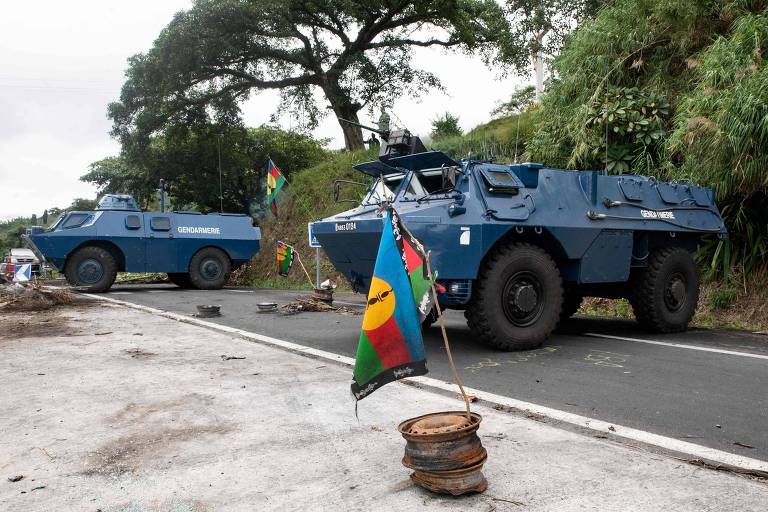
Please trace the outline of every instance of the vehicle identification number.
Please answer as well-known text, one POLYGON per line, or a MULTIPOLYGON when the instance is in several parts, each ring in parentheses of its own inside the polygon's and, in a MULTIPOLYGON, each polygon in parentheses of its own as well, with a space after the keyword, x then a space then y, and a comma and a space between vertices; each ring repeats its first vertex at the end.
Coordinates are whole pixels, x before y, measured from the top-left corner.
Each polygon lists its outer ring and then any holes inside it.
POLYGON ((357 229, 356 224, 355 222, 348 222, 344 223, 336 223, 335 226, 335 230, 336 232, 341 231, 352 231, 357 229))
POLYGON ((674 212, 668 211, 657 211, 659 212, 647 210, 640 210, 642 218, 657 219, 675 219, 674 212))

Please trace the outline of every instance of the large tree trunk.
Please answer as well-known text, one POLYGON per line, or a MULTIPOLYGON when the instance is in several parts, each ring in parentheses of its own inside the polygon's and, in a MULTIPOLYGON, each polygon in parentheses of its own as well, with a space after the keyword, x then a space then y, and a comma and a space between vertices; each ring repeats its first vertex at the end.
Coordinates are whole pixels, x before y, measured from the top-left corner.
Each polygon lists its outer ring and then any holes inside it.
POLYGON ((337 83, 328 83, 323 88, 324 92, 339 123, 343 132, 345 141, 345 146, 347 150, 355 150, 364 149, 362 128, 346 123, 341 119, 358 123, 359 121, 357 113, 360 109, 359 105, 354 104, 337 83))

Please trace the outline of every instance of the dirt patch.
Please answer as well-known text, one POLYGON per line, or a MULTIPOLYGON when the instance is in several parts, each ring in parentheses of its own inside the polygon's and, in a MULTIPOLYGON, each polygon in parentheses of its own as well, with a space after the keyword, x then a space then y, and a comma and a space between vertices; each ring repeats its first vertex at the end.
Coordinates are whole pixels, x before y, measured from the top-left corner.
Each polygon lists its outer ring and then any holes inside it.
POLYGON ((0 340, 25 338, 59 336, 66 336, 74 334, 75 331, 69 323, 69 319, 63 316, 58 312, 49 310, 35 313, 22 313, 0 314, 0 340))
POLYGON ((109 425, 116 425, 129 426, 144 422, 149 418, 156 415, 173 415, 177 417, 186 410, 195 417, 204 414, 204 411, 209 409, 214 401, 212 396, 195 393, 191 393, 175 399, 162 400, 143 404, 134 402, 130 402, 113 415, 106 419, 109 425))
POLYGON ((81 473, 85 475, 97 475, 114 477, 129 473, 137 472, 146 465, 165 456, 174 444, 186 441, 206 435, 229 433, 233 429, 227 424, 213 424, 211 425, 190 425, 175 428, 167 427, 158 428, 154 430, 127 435, 106 443, 86 456, 85 469, 81 473))

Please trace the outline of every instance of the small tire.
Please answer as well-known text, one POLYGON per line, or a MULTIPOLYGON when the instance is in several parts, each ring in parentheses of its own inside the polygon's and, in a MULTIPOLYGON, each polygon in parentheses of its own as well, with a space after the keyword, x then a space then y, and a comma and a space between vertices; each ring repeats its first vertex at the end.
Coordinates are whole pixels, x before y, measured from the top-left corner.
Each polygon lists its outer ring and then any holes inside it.
POLYGON ((172 283, 181 288, 186 289, 190 289, 194 287, 191 281, 189 273, 167 273, 168 278, 172 283))
POLYGON ((562 306, 563 288, 559 271, 555 263, 547 253, 538 247, 523 242, 500 247, 487 258, 475 283, 472 299, 465 313, 469 327, 482 342, 497 349, 507 351, 535 349, 541 346, 555 328, 559 320, 562 306))
POLYGON ((649 257, 648 266, 637 272, 632 276, 629 300, 633 308, 637 321, 645 328, 654 332, 668 333, 685 331, 695 313, 699 296, 699 281, 698 270, 690 253, 682 248, 665 248, 654 250, 649 257))
POLYGON ((560 321, 561 323, 567 320, 577 313, 583 302, 584 297, 581 293, 573 289, 566 287, 563 296, 563 304, 560 316, 560 321))
POLYGON ((231 263, 229 257, 220 249, 212 247, 207 247, 200 250, 192 257, 189 267, 189 276, 191 284, 197 289, 206 290, 221 289, 228 281, 231 270, 231 263))
POLYGON ((65 265, 65 276, 68 283, 82 291, 93 293, 101 293, 109 290, 116 278, 117 266, 114 258, 110 252, 98 246, 84 246, 69 256, 65 265))

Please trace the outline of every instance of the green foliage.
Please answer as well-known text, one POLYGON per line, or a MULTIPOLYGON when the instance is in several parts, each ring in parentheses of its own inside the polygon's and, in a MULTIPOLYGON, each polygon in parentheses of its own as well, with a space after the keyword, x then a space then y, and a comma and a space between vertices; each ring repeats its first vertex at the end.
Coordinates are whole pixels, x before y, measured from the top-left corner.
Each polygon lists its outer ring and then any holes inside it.
MULTIPOLYGON (((121 140, 124 149, 140 149, 150 136, 168 124, 197 124, 201 121, 235 125, 240 117, 240 104, 257 90, 280 89, 281 102, 276 114, 289 114, 308 129, 316 126, 320 118, 328 112, 324 103, 317 104, 315 92, 323 94, 337 118, 357 121, 357 114, 362 108, 391 105, 394 97, 419 94, 441 84, 436 76, 413 66, 411 48, 435 46, 466 51, 485 51, 506 24, 500 8, 493 0, 425 0, 408 2, 376 1, 339 2, 334 0, 249 0, 197 0, 189 10, 179 12, 161 33, 148 53, 131 56, 120 101, 109 105, 109 116, 114 121, 113 134, 121 140)), ((341 123, 348 149, 362 149, 362 133, 359 128, 341 123)))
POLYGON ((665 134, 665 125, 669 117, 670 105, 666 100, 654 93, 633 88, 624 88, 610 87, 604 94, 594 99, 589 108, 584 140, 580 141, 574 152, 574 159, 589 167, 597 167, 596 162, 600 159, 609 172, 621 173, 628 172, 630 168, 654 171, 658 164, 662 147, 659 143, 665 134))
POLYGON ((441 138, 430 145, 432 149, 444 151, 453 158, 458 159, 465 158, 470 152, 474 158, 483 159, 493 158, 510 161, 525 159, 527 144, 535 131, 536 116, 535 111, 529 110, 518 115, 495 119, 487 123, 476 127, 465 135, 441 138))
POLYGON ((768 15, 765 2, 742 0, 709 0, 701 2, 682 0, 619 0, 601 9, 594 19, 584 22, 570 37, 561 54, 553 62, 555 74, 543 99, 538 131, 528 146, 532 159, 557 167, 578 168, 605 166, 605 131, 608 127, 608 167, 611 171, 650 174, 662 179, 682 179, 713 188, 730 233, 728 242, 706 241, 700 255, 713 272, 726 272, 738 266, 748 273, 768 262, 768 141, 768 73, 763 55, 768 45, 768 15))
POLYGON ((5 255, 9 249, 14 248, 21 247, 22 245, 21 235, 24 233, 26 228, 32 225, 30 218, 20 217, 0 222, 0 258, 5 255))
POLYGON ((459 124, 459 118, 446 111, 443 115, 432 120, 432 125, 431 136, 432 140, 438 140, 445 137, 457 136, 461 136, 463 132, 459 124))
POLYGON ((714 309, 722 310, 727 309, 736 301, 737 293, 733 288, 722 288, 713 291, 710 297, 710 306, 714 309))
POLYGON ((223 203, 225 211, 247 213, 258 216, 264 213, 264 187, 267 161, 271 158, 289 180, 294 171, 313 165, 325 158, 324 142, 296 132, 290 132, 267 126, 252 129, 214 125, 191 126, 171 126, 152 138, 144 150, 119 157, 111 157, 94 163, 81 180, 97 184, 100 193, 131 193, 145 209, 153 201, 161 178, 165 179, 172 206, 177 209, 199 208, 204 211, 218 211, 220 207, 219 190, 219 148, 221 152, 223 203))
POLYGON ((492 118, 507 117, 521 113, 533 103, 535 99, 535 87, 531 85, 517 89, 512 94, 509 101, 502 103, 491 111, 492 118))
POLYGON ((504 10, 510 25, 509 30, 500 34, 498 61, 515 68, 518 73, 524 73, 530 70, 532 57, 540 53, 544 57, 556 55, 574 27, 594 15, 605 2, 604 0, 507 0, 504 10))

